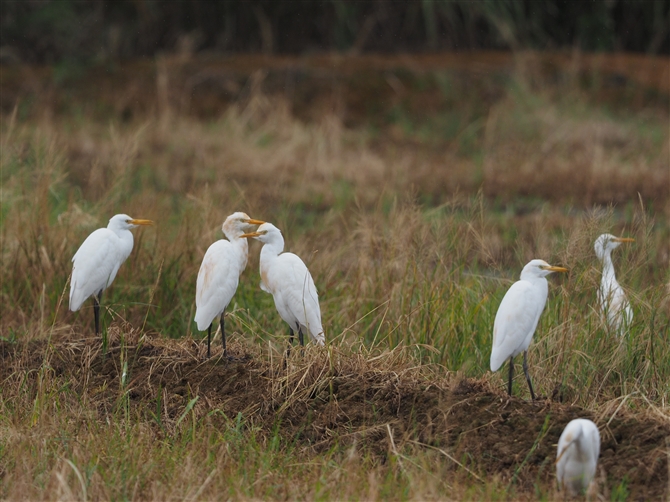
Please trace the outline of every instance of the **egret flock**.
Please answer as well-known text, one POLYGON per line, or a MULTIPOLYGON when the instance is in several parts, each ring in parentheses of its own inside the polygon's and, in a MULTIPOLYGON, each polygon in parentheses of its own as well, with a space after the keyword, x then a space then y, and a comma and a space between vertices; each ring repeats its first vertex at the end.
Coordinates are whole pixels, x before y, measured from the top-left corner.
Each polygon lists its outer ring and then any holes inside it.
MULTIPOLYGON (((300 345, 304 345, 304 333, 308 334, 313 343, 323 346, 325 341, 317 290, 308 268, 298 256, 284 251, 284 240, 280 230, 271 223, 253 219, 243 212, 235 212, 226 218, 221 228, 226 238, 216 241, 207 249, 197 276, 195 321, 199 330, 208 332, 207 357, 211 356, 211 333, 213 322, 219 316, 223 347, 223 357, 228 358, 224 321, 225 311, 235 293, 248 260, 248 238, 254 238, 263 243, 260 255, 261 290, 272 294, 277 312, 289 326, 291 343, 296 331, 300 345)), ((512 395, 513 358, 523 352, 523 369, 532 400, 536 399, 528 370, 527 352, 548 297, 547 275, 556 272, 569 272, 566 268, 550 265, 545 260, 534 259, 524 266, 518 281, 511 286, 503 298, 495 317, 490 362, 491 371, 496 371, 509 359, 508 395, 512 395)), ((120 267, 133 249, 133 236, 130 230, 141 225, 153 225, 152 221, 119 214, 111 218, 107 227, 98 229, 89 235, 74 255, 70 287, 69 308, 76 312, 88 298, 93 296, 94 306, 95 334, 100 334, 100 305, 103 291, 111 285, 120 267)), ((559 440, 556 463, 558 484, 572 495, 586 491, 594 476, 600 449, 600 438, 597 426, 591 420, 575 419, 566 426, 559 440)), ((604 265, 598 295, 598 301, 603 319, 612 331, 622 336, 633 321, 632 310, 623 290, 616 279, 611 254, 619 244, 635 240, 603 233, 595 242, 595 253, 604 265)))

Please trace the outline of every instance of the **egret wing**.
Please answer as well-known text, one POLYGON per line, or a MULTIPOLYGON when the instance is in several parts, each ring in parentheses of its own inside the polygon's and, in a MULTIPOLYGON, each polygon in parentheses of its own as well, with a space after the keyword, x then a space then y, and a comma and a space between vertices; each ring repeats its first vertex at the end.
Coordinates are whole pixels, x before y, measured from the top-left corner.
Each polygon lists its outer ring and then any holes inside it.
POLYGON ((200 331, 205 330, 211 324, 212 320, 223 312, 230 302, 235 293, 239 283, 239 278, 241 271, 239 257, 235 256, 235 250, 230 242, 222 239, 212 244, 208 249, 204 257, 198 274, 196 286, 196 309, 195 320, 200 331))
POLYGON ((124 260, 121 254, 117 236, 110 230, 103 228, 95 231, 89 235, 72 258, 73 264, 70 291, 70 310, 77 311, 88 297, 103 290, 111 284, 124 260))
POLYGON ((598 298, 601 309, 606 318, 611 328, 620 333, 633 322, 633 312, 623 289, 618 283, 616 279, 603 277, 598 293, 598 298))
POLYGON ((521 280, 513 284, 505 295, 499 307, 495 318, 493 334, 493 344, 491 356, 491 370, 496 371, 508 358, 516 355, 523 350, 522 346, 528 335, 535 330, 539 316, 546 300, 542 301, 537 295, 535 289, 530 282, 521 280))
POLYGON ((283 316, 287 314, 303 326, 308 329, 310 335, 317 340, 323 338, 318 293, 312 277, 304 262, 296 255, 292 253, 282 253, 277 260, 277 265, 267 273, 268 288, 274 292, 279 291, 282 305, 278 305, 278 311, 282 306, 287 312, 281 314, 285 321, 291 324, 290 320, 283 316))

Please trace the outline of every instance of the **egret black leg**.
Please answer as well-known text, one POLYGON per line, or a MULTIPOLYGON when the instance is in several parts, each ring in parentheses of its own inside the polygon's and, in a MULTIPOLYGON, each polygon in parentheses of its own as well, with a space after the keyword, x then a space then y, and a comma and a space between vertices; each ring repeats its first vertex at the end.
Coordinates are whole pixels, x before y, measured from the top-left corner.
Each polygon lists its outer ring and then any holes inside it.
POLYGON ((304 346, 304 336, 301 327, 299 323, 296 323, 298 334, 298 335, 300 346, 304 346))
POLYGON ((509 374, 508 391, 508 395, 512 396, 512 391, 513 371, 514 370, 513 361, 514 357, 512 355, 509 360, 509 374))
POLYGON ((290 328, 289 342, 286 354, 287 359, 290 355, 292 344, 293 344, 294 334, 293 330, 290 328))
POLYGON ((211 355, 210 344, 211 346, 211 334, 212 324, 211 322, 208 328, 208 337, 207 354, 207 358, 209 359, 211 355))
POLYGON ((94 310, 95 330, 96 336, 101 333, 100 328, 100 306, 102 295, 102 289, 98 294, 93 296, 94 304, 94 310))
POLYGON ((227 348, 226 341, 225 326, 224 319, 225 313, 226 312, 222 313, 220 319, 220 323, 222 334, 223 356, 225 359, 227 356, 227 348))
POLYGON ((523 368, 525 375, 529 388, 532 400, 535 400, 536 398, 528 371, 527 358, 527 351, 524 351, 523 368))

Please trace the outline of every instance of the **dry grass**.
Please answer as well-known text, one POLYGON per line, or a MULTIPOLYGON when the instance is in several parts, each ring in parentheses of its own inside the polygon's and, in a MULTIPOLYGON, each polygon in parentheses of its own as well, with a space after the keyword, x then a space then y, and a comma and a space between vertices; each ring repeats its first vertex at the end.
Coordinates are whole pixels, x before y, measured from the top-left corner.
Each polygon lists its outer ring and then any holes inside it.
MULTIPOLYGON (((504 81, 484 114, 476 106, 484 85, 476 77, 472 96, 462 77, 436 72, 413 79, 401 72, 394 82, 393 114, 385 125, 348 127, 336 93, 320 97, 331 111, 300 121, 288 96, 263 90, 263 74, 254 73, 242 98, 213 120, 202 121, 181 113, 168 94, 161 106, 126 123, 114 118, 102 121, 93 114, 22 114, 20 107, 2 116, 2 237, 1 336, 3 340, 1 497, 10 498, 212 498, 223 493, 232 498, 439 498, 554 497, 549 459, 561 423, 575 413, 591 414, 603 428, 613 416, 633 417, 608 438, 615 444, 631 430, 666 430, 670 352, 665 341, 669 331, 670 181, 667 113, 652 108, 610 109, 572 81, 542 87, 533 73, 504 81), (282 368, 287 329, 274 310, 271 297, 258 290, 258 245, 251 245, 251 258, 227 320, 236 349, 250 358, 234 368, 200 361, 204 350, 193 324, 195 276, 207 246, 220 236, 221 221, 236 209, 275 223, 284 231, 288 249, 303 257, 316 279, 329 346, 322 352, 312 348, 282 368), (468 420, 502 398, 502 377, 488 373, 491 328, 499 301, 526 261, 538 257, 571 269, 568 277, 550 277, 550 297, 530 352, 532 374, 541 395, 588 411, 552 403, 549 412, 559 417, 545 425, 546 410, 511 401, 519 417, 533 416, 532 442, 512 451, 479 432, 470 443, 452 434, 425 433, 429 422, 412 414, 422 393, 441 392, 429 420, 468 420), (156 228, 136 230, 136 247, 105 297, 108 348, 91 339, 92 311, 67 312, 67 285, 71 256, 87 234, 118 211, 159 222, 156 228), (595 290, 601 277, 592 242, 605 231, 637 238, 635 244, 614 252, 618 278, 632 299, 636 318, 628 337, 619 340, 606 331, 595 308, 595 290), (453 384, 465 377, 476 378, 461 416, 446 405, 459 395, 453 384), (409 96, 435 103, 434 113, 418 114, 409 96), (484 463, 485 451, 495 451, 502 463, 484 463), (358 402, 358 386, 369 392, 358 402)), ((655 467, 615 479, 618 453, 614 447, 598 490, 613 499, 644 486, 665 486, 655 467)), ((632 442, 627 457, 650 453, 632 442)), ((479 424, 488 432, 499 419, 493 416, 479 424)), ((524 381, 514 391, 525 397, 524 381)))
POLYGON ((265 359, 259 346, 237 341, 229 347, 239 360, 232 363, 204 359, 203 343, 148 337, 128 325, 110 328, 108 351, 102 355, 99 341, 93 337, 74 339, 70 333, 55 334, 48 343, 1 344, 3 393, 2 437, 8 453, 3 456, 3 497, 41 498, 45 492, 65 498, 124 498, 142 499, 234 497, 312 499, 350 498, 437 499, 448 493, 454 498, 511 496, 529 500, 539 493, 552 498, 556 496, 552 486, 554 446, 564 426, 576 413, 603 423, 603 456, 597 490, 606 496, 615 490, 625 490, 635 497, 654 498, 665 492, 663 477, 667 468, 663 440, 670 432, 670 424, 652 415, 632 414, 614 402, 599 414, 549 401, 534 404, 520 399, 507 399, 485 382, 467 379, 458 381, 442 366, 417 364, 412 351, 400 345, 389 351, 330 346, 326 352, 313 347, 293 354, 286 365, 281 356, 265 359))

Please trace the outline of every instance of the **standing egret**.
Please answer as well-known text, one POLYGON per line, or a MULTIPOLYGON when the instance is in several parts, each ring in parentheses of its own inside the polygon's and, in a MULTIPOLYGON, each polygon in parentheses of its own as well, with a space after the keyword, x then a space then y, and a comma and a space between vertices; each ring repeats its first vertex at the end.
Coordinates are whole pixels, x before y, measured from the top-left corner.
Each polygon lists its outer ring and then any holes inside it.
POLYGON ((617 281, 611 256, 611 252, 622 243, 635 241, 631 238, 622 238, 614 236, 610 234, 603 234, 598 237, 594 246, 597 257, 603 262, 603 269, 601 283, 598 293, 598 301, 602 314, 610 328, 618 334, 622 334, 625 329, 629 326, 633 319, 633 313, 630 305, 623 290, 617 281))
POLYGON ((198 273, 196 287, 196 306, 195 321, 200 331, 208 330, 207 358, 210 358, 211 332, 213 319, 220 316, 220 325, 222 333, 223 355, 227 356, 226 340, 224 320, 225 311, 237 289, 240 275, 246 267, 248 256, 248 240, 241 238, 244 232, 253 229, 252 225, 261 225, 263 221, 251 219, 248 215, 242 212, 236 212, 226 218, 222 226, 222 231, 229 240, 221 239, 213 243, 207 250, 198 273))
POLYGON ((556 464, 559 488, 565 488, 574 496, 584 492, 588 487, 594 477, 600 450, 600 436, 597 426, 589 419, 574 419, 566 426, 559 439, 556 464))
POLYGON ((93 295, 94 305, 95 331, 97 336, 100 332, 100 321, 99 306, 103 291, 111 285, 120 267, 130 254, 133 247, 133 236, 130 230, 140 225, 153 225, 152 220, 134 219, 124 214, 117 214, 110 219, 107 227, 98 229, 89 235, 72 258, 73 266, 70 288, 69 307, 71 311, 78 311, 86 299, 93 295))
POLYGON ((513 361, 515 356, 524 352, 523 368, 530 391, 531 397, 534 401, 535 396, 528 372, 527 359, 527 351, 546 303, 548 292, 548 284, 545 277, 553 272, 568 272, 565 268, 553 266, 542 260, 536 259, 531 261, 523 268, 519 280, 512 285, 501 302, 494 321, 493 344, 490 361, 491 370, 496 372, 509 357, 509 375, 508 394, 512 395, 513 361))
POLYGON ((290 338, 292 342, 295 328, 298 332, 300 346, 304 345, 303 330, 308 332, 312 340, 319 345, 324 345, 325 339, 321 322, 321 316, 317 291, 312 276, 303 261, 293 253, 283 252, 284 240, 280 230, 270 223, 264 223, 256 231, 240 236, 247 238, 253 237, 260 241, 264 244, 260 256, 261 289, 273 295, 276 308, 281 317, 290 326, 290 338))

